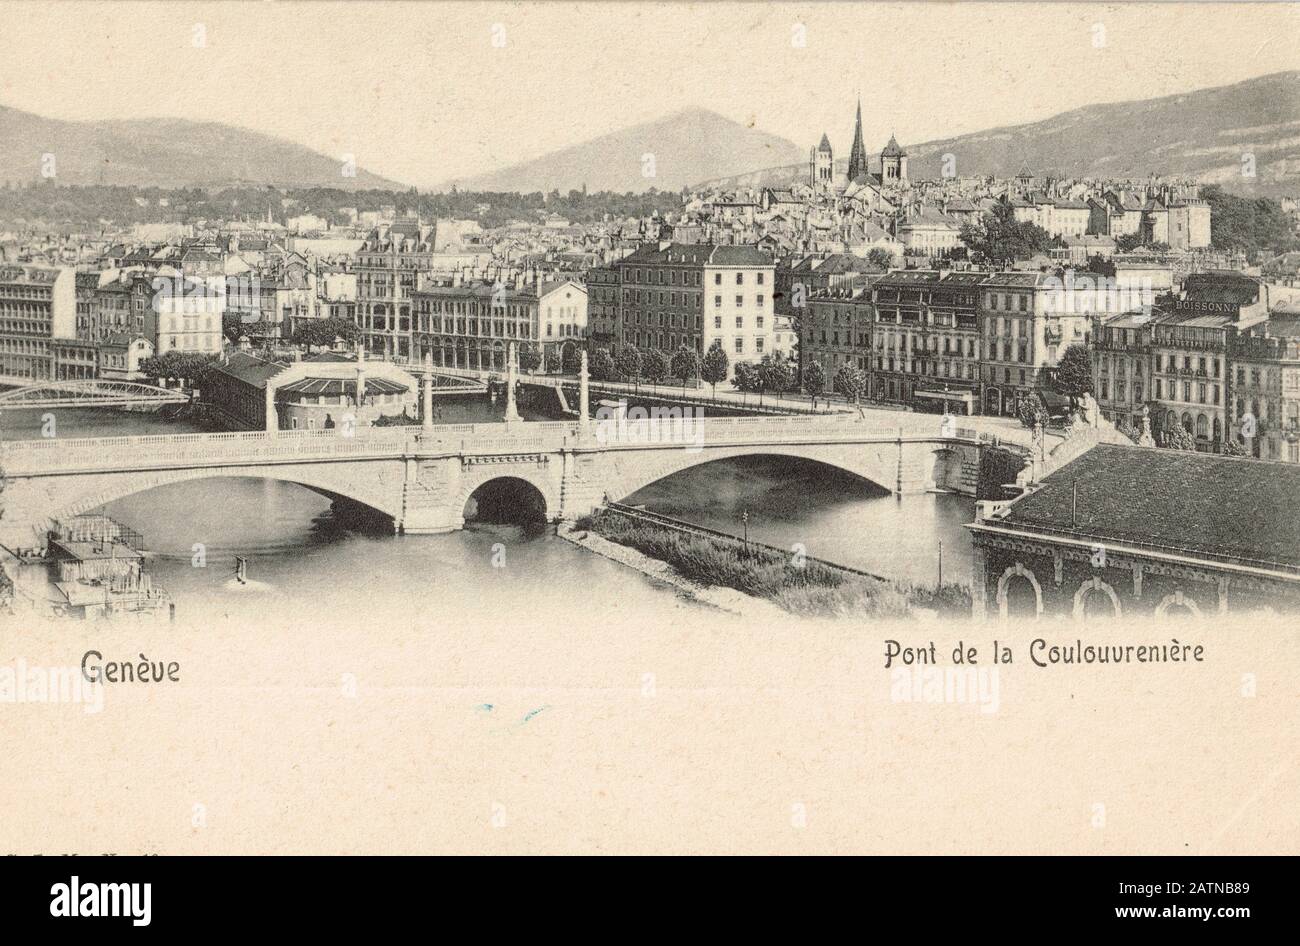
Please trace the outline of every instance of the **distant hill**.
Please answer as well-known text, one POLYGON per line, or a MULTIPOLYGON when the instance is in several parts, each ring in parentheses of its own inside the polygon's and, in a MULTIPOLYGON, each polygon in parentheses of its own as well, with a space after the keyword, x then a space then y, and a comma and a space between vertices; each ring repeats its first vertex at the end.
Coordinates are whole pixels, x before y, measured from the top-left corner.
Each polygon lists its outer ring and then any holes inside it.
POLYGON ((401 188, 399 184, 358 168, 355 177, 343 177, 341 158, 323 155, 295 143, 252 131, 218 123, 200 123, 177 119, 152 119, 121 121, 62 121, 0 106, 0 182, 39 180, 43 154, 55 156, 56 180, 63 184, 98 184, 172 187, 250 182, 260 184, 311 185, 345 188, 401 188))
MULTIPOLYGON (((1102 177, 1146 177, 1151 174, 1189 178, 1205 183, 1218 183, 1235 192, 1261 195, 1300 194, 1300 70, 1265 76, 1230 85, 1152 99, 1094 105, 1066 112, 1047 120, 905 146, 909 154, 909 174, 915 178, 939 178, 944 154, 953 154, 960 176, 1013 176, 1025 166, 1037 176, 1102 177), (1242 176, 1242 156, 1254 154, 1256 177, 1252 180, 1242 176)), ((781 185, 806 176, 806 164, 791 162, 785 166, 755 166, 748 172, 720 180, 703 177, 698 181, 723 187, 781 185)))
POLYGON ((615 131, 595 139, 493 172, 453 182, 463 190, 535 192, 557 190, 563 193, 576 189, 643 192, 652 188, 674 191, 706 178, 734 174, 754 168, 806 160, 806 150, 787 140, 741 124, 705 109, 687 109, 659 120, 615 131), (643 175, 643 158, 653 154, 654 177, 643 175))

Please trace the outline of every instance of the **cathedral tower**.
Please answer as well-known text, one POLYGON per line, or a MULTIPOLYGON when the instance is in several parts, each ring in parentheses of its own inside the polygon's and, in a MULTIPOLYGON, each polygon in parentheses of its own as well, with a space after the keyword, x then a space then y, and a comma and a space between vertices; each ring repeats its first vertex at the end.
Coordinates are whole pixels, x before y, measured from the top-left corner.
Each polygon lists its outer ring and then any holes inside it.
POLYGON ((815 189, 823 189, 829 187, 833 184, 833 156, 832 149, 827 136, 823 134, 820 144, 810 152, 810 185, 815 189))
POLYGON ((898 144, 895 138, 892 134, 889 142, 881 153, 881 178, 882 184, 906 184, 908 180, 907 162, 908 158, 907 154, 898 144))
POLYGON ((854 181, 868 173, 868 164, 863 139, 860 98, 857 107, 854 138, 849 160, 847 175, 850 182, 854 181))

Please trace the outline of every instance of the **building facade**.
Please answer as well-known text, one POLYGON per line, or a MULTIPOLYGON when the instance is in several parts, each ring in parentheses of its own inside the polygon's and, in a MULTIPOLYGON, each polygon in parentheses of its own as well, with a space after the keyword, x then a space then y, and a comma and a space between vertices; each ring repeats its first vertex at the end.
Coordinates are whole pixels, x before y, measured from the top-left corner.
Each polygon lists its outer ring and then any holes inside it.
POLYGON ((0 375, 22 380, 49 380, 57 377, 56 344, 64 346, 76 340, 77 299, 75 273, 72 269, 32 265, 0 264, 0 375))
POLYGON ((367 350, 382 357, 411 358, 414 351, 414 314, 413 295, 419 286, 421 275, 432 273, 435 228, 416 219, 402 219, 377 226, 368 234, 356 256, 354 267, 357 278, 356 316, 367 350))
POLYGON ((428 354, 437 366, 505 371, 509 344, 532 345, 538 341, 538 299, 535 289, 518 284, 471 283, 462 285, 432 286, 413 292, 410 300, 414 313, 413 357, 421 360, 428 354))

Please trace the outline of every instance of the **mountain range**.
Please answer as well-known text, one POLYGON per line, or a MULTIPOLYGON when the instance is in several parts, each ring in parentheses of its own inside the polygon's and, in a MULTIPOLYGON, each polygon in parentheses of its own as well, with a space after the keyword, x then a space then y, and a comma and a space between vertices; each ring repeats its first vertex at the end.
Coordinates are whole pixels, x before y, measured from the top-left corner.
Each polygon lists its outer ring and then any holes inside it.
POLYGON ((655 188, 661 191, 679 190, 705 178, 722 176, 805 159, 807 151, 793 142, 733 121, 707 109, 689 108, 657 120, 614 131, 585 142, 499 170, 453 182, 462 189, 524 192, 579 189, 640 192, 655 188))
MULTIPOLYGON (((1111 177, 1177 176, 1222 185, 1236 192, 1269 195, 1300 193, 1300 70, 1157 98, 1086 106, 1040 121, 907 145, 912 178, 940 177, 945 155, 952 155, 957 176, 1013 175, 1026 168, 1038 176, 1111 177)), ((169 187, 245 182, 303 186, 402 189, 406 186, 359 168, 353 178, 343 176, 341 160, 288 141, 230 125, 174 119, 62 121, 0 106, 0 182, 36 180, 44 154, 53 154, 59 183, 101 183, 169 187)), ((701 108, 691 108, 494 171, 449 182, 463 189, 524 192, 560 190, 667 191, 706 185, 722 187, 786 185, 807 175, 807 147, 701 108)), ((843 170, 852 129, 845 127, 842 136, 831 135, 843 170)), ((867 140, 882 146, 884 136, 866 128, 867 140)))
POLYGON ((54 180, 64 184, 97 184, 172 187, 250 182, 259 184, 314 185, 351 189, 402 188, 400 184, 357 167, 355 176, 343 176, 343 159, 328 157, 296 143, 230 125, 174 119, 63 121, 0 106, 0 182, 39 179, 46 154, 53 156, 54 180))
MULTIPOLYGON (((1026 168, 1037 176, 1093 178, 1144 178, 1151 174, 1188 178, 1204 183, 1217 183, 1234 192, 1271 195, 1300 193, 1300 71, 1288 71, 1228 85, 1150 99, 1093 105, 1068 111, 1045 120, 904 146, 909 155, 909 176, 918 179, 940 177, 945 155, 952 155, 958 176, 1012 176, 1026 168), (1252 155, 1254 178, 1242 175, 1252 155)), ((807 176, 805 161, 695 182, 725 188, 743 186, 782 186, 807 176)), ((851 129, 847 128, 837 147, 839 170, 846 164, 851 129)), ((872 170, 878 169, 878 158, 873 157, 872 170)))

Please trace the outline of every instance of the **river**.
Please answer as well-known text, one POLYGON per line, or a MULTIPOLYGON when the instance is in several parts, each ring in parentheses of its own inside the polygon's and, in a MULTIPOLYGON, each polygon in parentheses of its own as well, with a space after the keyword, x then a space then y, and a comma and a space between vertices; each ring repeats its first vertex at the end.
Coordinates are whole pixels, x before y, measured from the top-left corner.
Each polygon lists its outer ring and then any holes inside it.
MULTIPOLYGON (((329 500, 303 487, 278 481, 224 477, 161 487, 114 501, 101 510, 144 535, 153 580, 171 592, 180 615, 218 613, 237 618, 263 616, 274 603, 300 616, 365 619, 372 594, 422 610, 432 600, 443 614, 474 610, 490 599, 506 614, 570 614, 577 620, 594 609, 631 614, 684 605, 672 590, 544 532, 530 533, 516 526, 472 524, 461 532, 436 536, 396 536, 380 525, 345 521, 332 511, 329 500), (235 556, 248 558, 248 586, 233 581, 235 556)), ((786 548, 802 545, 807 554, 889 576, 929 583, 936 581, 942 541, 944 578, 966 582, 972 553, 963 524, 973 519, 973 499, 948 495, 918 495, 898 498, 861 480, 805 462, 766 456, 713 462, 672 476, 631 495, 626 502, 739 535, 747 512, 749 538, 786 548)), ((55 418, 58 437, 196 432, 188 422, 168 422, 152 414, 99 410, 59 410, 55 418)), ((439 405, 443 422, 484 422, 500 413, 481 399, 445 400, 439 405)), ((8 411, 2 417, 5 439, 29 439, 41 436, 42 416, 34 411, 8 411)))

